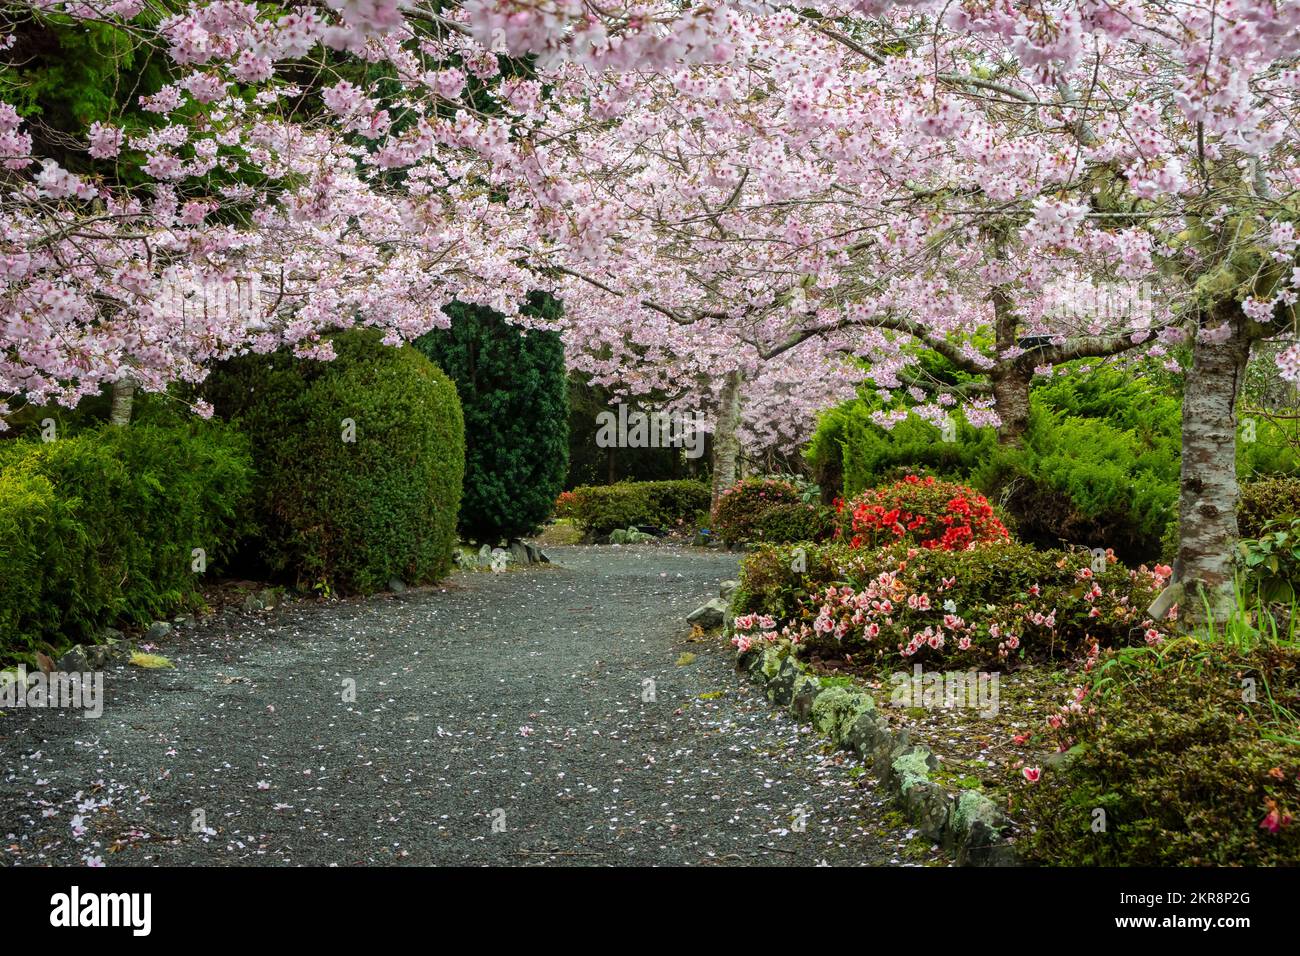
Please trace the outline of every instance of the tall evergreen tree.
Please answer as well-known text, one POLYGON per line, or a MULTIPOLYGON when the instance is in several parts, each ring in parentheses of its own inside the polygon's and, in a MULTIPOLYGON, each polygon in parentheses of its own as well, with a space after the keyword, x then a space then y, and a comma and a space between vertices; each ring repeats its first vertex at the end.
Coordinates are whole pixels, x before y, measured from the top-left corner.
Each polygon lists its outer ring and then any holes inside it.
MULTIPOLYGON (((460 523, 461 536, 478 542, 493 543, 530 533, 546 521, 564 484, 568 459, 568 400, 563 345, 557 332, 519 329, 492 309, 456 303, 446 309, 452 320, 450 329, 432 331, 415 343, 456 382, 464 410, 466 433, 466 465, 460 523)), ((562 305, 547 295, 533 294, 524 310, 528 314, 547 319, 559 318, 562 305)))

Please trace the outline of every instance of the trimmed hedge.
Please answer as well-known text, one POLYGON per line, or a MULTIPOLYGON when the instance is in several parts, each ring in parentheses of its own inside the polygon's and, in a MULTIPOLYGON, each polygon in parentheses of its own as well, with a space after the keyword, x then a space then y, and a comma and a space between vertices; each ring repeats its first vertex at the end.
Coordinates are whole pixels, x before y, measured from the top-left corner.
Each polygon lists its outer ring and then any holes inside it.
POLYGON ((251 438, 258 475, 254 502, 259 531, 256 549, 244 553, 253 574, 263 571, 302 585, 362 594, 383 588, 394 576, 409 584, 435 581, 450 570, 464 470, 464 425, 457 393, 450 379, 414 348, 382 346, 377 330, 354 329, 329 338, 338 357, 328 362, 297 359, 287 352, 239 357, 217 367, 202 390, 220 414, 238 422, 251 438), (348 421, 356 431, 348 441, 348 421))
POLYGON ((1131 650, 1103 657, 1094 671, 1094 685, 1080 707, 1066 711, 1058 728, 1043 728, 1048 742, 1066 750, 1063 762, 1045 766, 1037 783, 1014 785, 1017 809, 1033 823, 1018 842, 1021 855, 1043 865, 1136 866, 1294 866, 1300 855, 1300 760, 1295 713, 1300 710, 1300 649, 1265 645, 1249 653, 1188 639, 1161 652, 1131 650), (1105 828, 1097 828, 1098 810, 1104 811, 1105 828))
POLYGON ((601 486, 580 486, 570 493, 572 497, 566 505, 578 526, 589 535, 606 535, 616 530, 636 527, 675 528, 693 521, 699 513, 708 511, 711 490, 704 484, 690 479, 655 482, 625 482, 601 486))
POLYGON ((836 531, 836 517, 833 509, 817 505, 800 503, 777 504, 761 512, 754 524, 755 539, 767 543, 821 542, 829 539, 836 531))
POLYGON ((246 527, 242 518, 254 479, 247 440, 222 424, 196 421, 186 426, 106 426, 48 443, 24 440, 3 442, 0 471, 0 656, 29 660, 33 650, 93 641, 102 627, 119 622, 146 623, 197 597, 199 577, 192 569, 194 548, 202 548, 208 568, 220 562, 246 527))

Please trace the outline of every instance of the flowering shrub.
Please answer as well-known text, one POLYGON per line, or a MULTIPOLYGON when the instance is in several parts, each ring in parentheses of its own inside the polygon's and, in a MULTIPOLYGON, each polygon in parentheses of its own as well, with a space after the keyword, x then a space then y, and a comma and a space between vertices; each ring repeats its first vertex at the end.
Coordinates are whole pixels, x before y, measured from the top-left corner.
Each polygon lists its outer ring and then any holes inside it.
POLYGON ((577 512, 577 498, 573 491, 564 491, 558 495, 553 511, 553 516, 558 519, 570 519, 576 516, 577 512))
POLYGON ((774 479, 745 479, 723 493, 712 515, 713 531, 723 540, 729 543, 750 541, 759 539, 759 521, 766 512, 774 507, 783 505, 800 504, 800 493, 794 485, 786 481, 774 479))
POLYGON ((736 617, 733 622, 733 636, 731 642, 742 653, 747 652, 754 645, 763 641, 774 642, 779 638, 776 619, 769 615, 747 614, 736 617))
POLYGON ((1068 774, 1046 766, 1012 789, 1016 814, 1028 818, 1018 847, 1029 859, 1054 865, 1294 865, 1300 853, 1300 750, 1296 749, 1293 711, 1300 698, 1300 649, 1267 644, 1249 652, 1188 641, 1172 642, 1160 655, 1130 651, 1102 655, 1092 687, 1080 688, 1043 731, 1047 743, 1067 754, 1068 774), (1105 811, 1105 829, 1095 827, 1098 809, 1105 811), (1248 686, 1262 689, 1256 695, 1242 692, 1248 686))
POLYGON ((796 547, 762 545, 746 555, 741 564, 740 585, 732 597, 732 610, 739 615, 750 613, 769 614, 783 621, 792 617, 809 594, 830 583, 842 581, 851 563, 862 561, 865 555, 853 552, 843 544, 811 545, 802 544, 796 547))
POLYGON ((1104 571, 1093 571, 1093 556, 1087 552, 1040 551, 1008 541, 955 552, 897 545, 872 553, 843 549, 818 552, 816 572, 803 584, 795 571, 790 580, 755 580, 755 572, 776 563, 768 556, 745 562, 737 610, 765 612, 779 618, 780 628, 769 639, 786 639, 817 652, 891 659, 953 661, 962 665, 1010 661, 1027 657, 1050 658, 1136 643, 1158 645, 1166 638, 1163 625, 1146 619, 1144 610, 1168 580, 1170 568, 1126 570, 1108 554, 1104 571))
POLYGON ((1010 534, 985 497, 970 487, 925 476, 909 475, 897 482, 865 492, 848 505, 840 504, 841 532, 853 546, 874 549, 900 542, 914 543, 927 550, 962 551, 980 544, 1010 540, 1010 534))

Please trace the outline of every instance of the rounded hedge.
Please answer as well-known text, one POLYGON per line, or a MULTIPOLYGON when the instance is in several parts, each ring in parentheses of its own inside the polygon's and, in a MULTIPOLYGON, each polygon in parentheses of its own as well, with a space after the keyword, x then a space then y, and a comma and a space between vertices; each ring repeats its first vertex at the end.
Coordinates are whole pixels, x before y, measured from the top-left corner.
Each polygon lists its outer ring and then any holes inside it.
POLYGON ((668 530, 683 528, 708 509, 711 495, 709 487, 700 482, 689 480, 622 482, 610 485, 580 486, 560 496, 557 512, 561 504, 584 532, 594 536, 605 535, 619 529, 650 527, 668 530))
POLYGON ((772 506, 759 514, 755 524, 756 537, 763 542, 772 543, 820 542, 831 537, 836 529, 836 516, 833 509, 821 505, 800 503, 790 503, 772 506))
POLYGON ((800 504, 799 490, 789 482, 777 479, 753 478, 745 479, 723 492, 711 516, 714 531, 721 540, 730 544, 757 540, 760 536, 758 522, 767 511, 778 506, 800 504))
POLYGON ((409 584, 435 581, 449 570, 454 550, 464 468, 464 422, 456 390, 449 378, 413 347, 384 347, 376 330, 354 329, 329 338, 337 357, 327 362, 294 358, 288 351, 237 357, 217 367, 201 391, 221 415, 236 420, 251 438, 258 477, 254 500, 259 532, 256 555, 245 555, 267 572, 308 586, 362 594, 383 588, 394 576, 409 584))

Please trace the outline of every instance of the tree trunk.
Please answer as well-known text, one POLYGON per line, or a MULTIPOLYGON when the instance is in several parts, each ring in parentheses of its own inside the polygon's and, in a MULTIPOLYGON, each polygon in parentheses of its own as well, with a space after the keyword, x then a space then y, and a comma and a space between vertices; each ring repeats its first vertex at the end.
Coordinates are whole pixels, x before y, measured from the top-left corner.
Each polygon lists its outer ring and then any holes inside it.
POLYGON ((1226 342, 1212 343, 1198 339, 1194 345, 1193 365, 1185 383, 1182 419, 1182 445, 1179 547, 1173 586, 1180 589, 1180 619, 1194 623, 1223 622, 1234 610, 1233 559, 1237 533, 1236 512, 1239 490, 1236 474, 1236 404, 1251 346, 1245 319, 1235 302, 1215 309, 1217 319, 1227 319, 1233 333, 1226 342))
MULTIPOLYGON (((1028 426, 1030 384, 1033 374, 1032 368, 1020 360, 1015 360, 994 371, 992 384, 996 411, 1001 421, 998 431, 998 444, 1018 447, 1028 426)), ((1019 345, 1018 331, 1019 322, 1009 288, 999 285, 991 290, 991 300, 994 308, 996 349, 999 357, 1019 345)))
POLYGON ((1020 446, 1029 424, 1031 371, 1016 364, 1002 374, 996 376, 992 384, 996 411, 1001 421, 998 431, 998 444, 1006 446, 1020 446))
POLYGON ((111 424, 121 426, 129 425, 131 419, 135 389, 135 383, 129 378, 124 377, 115 381, 112 386, 112 393, 110 419, 111 424))
POLYGON ((716 509, 723 492, 733 486, 736 480, 739 445, 737 434, 740 419, 741 399, 741 378, 739 372, 734 371, 727 374, 721 392, 714 435, 712 497, 711 508, 716 509))

